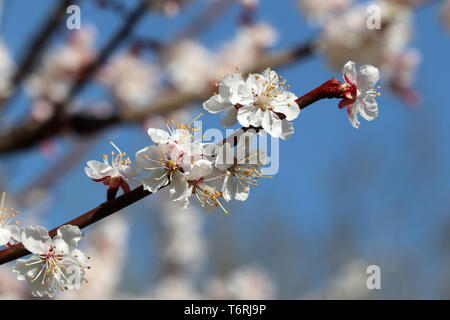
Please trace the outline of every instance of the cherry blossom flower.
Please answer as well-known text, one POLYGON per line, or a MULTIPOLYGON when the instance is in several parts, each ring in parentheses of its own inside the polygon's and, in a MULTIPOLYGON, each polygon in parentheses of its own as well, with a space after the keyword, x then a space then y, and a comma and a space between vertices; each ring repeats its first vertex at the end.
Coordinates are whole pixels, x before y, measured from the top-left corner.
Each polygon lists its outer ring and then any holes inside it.
POLYGON ((243 135, 240 139, 236 147, 236 156, 229 142, 224 144, 217 154, 215 161, 215 165, 218 169, 226 172, 222 187, 223 198, 227 201, 229 201, 233 198, 240 201, 244 201, 248 198, 250 187, 250 185, 257 186, 257 180, 261 177, 263 177, 262 170, 259 169, 265 161, 265 157, 263 153, 258 150, 249 151, 250 139, 248 139, 248 148, 245 143, 246 137, 251 137, 251 135, 243 135))
POLYGON ((285 80, 281 81, 282 78, 277 75, 275 71, 268 69, 261 74, 250 74, 245 82, 239 74, 231 75, 224 77, 219 84, 219 93, 211 97, 210 99, 203 103, 203 107, 211 113, 216 113, 228 109, 226 116, 222 121, 222 124, 228 126, 232 125, 236 122, 235 117, 243 127, 263 128, 265 132, 269 133, 272 137, 286 139, 293 133, 293 127, 290 121, 294 120, 300 114, 300 109, 296 102, 297 97, 292 93, 287 91, 290 87, 285 85, 285 80))
POLYGON ((113 150, 111 153, 112 159, 110 164, 108 160, 108 155, 103 155, 104 162, 101 162, 93 160, 87 162, 88 167, 85 168, 86 175, 97 182, 103 182, 103 184, 108 185, 110 191, 116 193, 119 187, 126 193, 130 191, 129 183, 135 186, 136 182, 136 178, 139 177, 141 173, 137 167, 129 166, 132 162, 128 157, 126 158, 126 153, 123 153, 112 141, 111 143, 118 152, 116 156, 113 150))
POLYGON ((169 150, 164 150, 163 145, 157 146, 149 146, 141 150, 136 153, 136 161, 138 166, 144 170, 149 172, 148 175, 141 179, 144 189, 154 193, 164 186, 170 183, 170 195, 172 200, 177 201, 183 196, 187 189, 188 185, 183 169, 182 161, 178 161, 182 158, 182 152, 179 148, 175 147, 169 150))
POLYGON ((190 196, 196 196, 202 207, 209 211, 211 211, 219 207, 228 215, 228 212, 222 205, 219 200, 222 196, 222 192, 219 192, 213 183, 221 179, 223 175, 222 172, 217 172, 214 167, 212 161, 205 159, 200 159, 193 163, 191 169, 186 173, 187 177, 188 187, 182 198, 178 201, 183 208, 187 208, 190 196))
POLYGON ((77 248, 78 242, 82 239, 82 234, 78 226, 66 225, 59 228, 56 236, 52 239, 45 228, 40 226, 27 226, 21 230, 21 240, 24 247, 34 255, 27 259, 18 259, 15 265, 13 271, 17 273, 18 280, 27 281, 32 295, 37 297, 41 297, 45 296, 52 297, 56 294, 58 288, 62 291, 69 289, 80 289, 82 283, 84 278, 88 258, 77 248))
POLYGON ((6 193, 3 191, 0 204, 0 246, 9 245, 12 239, 19 240, 20 234, 18 226, 19 222, 16 221, 14 224, 10 224, 12 219, 19 213, 13 208, 6 208, 5 203, 6 193))
POLYGON ((349 119, 353 127, 358 128, 360 124, 357 117, 358 113, 360 113, 362 117, 368 121, 375 119, 378 115, 378 106, 375 97, 381 94, 375 91, 374 86, 380 78, 379 70, 375 67, 371 65, 365 65, 361 66, 358 72, 356 72, 355 63, 349 60, 343 67, 343 76, 346 82, 348 88, 344 93, 344 98, 339 104, 339 108, 347 107, 349 119))

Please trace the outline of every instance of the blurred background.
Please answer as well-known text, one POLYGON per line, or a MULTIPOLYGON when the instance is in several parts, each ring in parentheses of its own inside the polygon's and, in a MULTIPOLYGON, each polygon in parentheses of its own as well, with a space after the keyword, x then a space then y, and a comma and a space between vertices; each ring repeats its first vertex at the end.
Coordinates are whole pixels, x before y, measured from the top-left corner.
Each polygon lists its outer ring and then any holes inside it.
MULTIPOLYGON (((450 299, 450 136, 448 96, 450 1, 387 0, 374 3, 381 9, 381 29, 369 30, 366 25, 368 2, 345 0, 239 0, 163 0, 146 2, 110 0, 50 1, 2 0, 1 4, 0 81, 0 190, 7 192, 8 205, 18 209, 20 225, 39 224, 51 229, 105 202, 106 187, 89 179, 84 172, 85 163, 111 151, 110 140, 130 155, 152 143, 145 131, 149 127, 161 127, 169 119, 189 122, 202 111, 201 102, 213 92, 214 83, 238 66, 242 72, 261 71, 268 65, 288 80, 292 91, 299 97, 334 76, 342 81, 341 67, 348 60, 376 65, 381 71, 381 93, 378 118, 370 123, 362 119, 359 130, 350 125, 346 112, 337 108, 338 100, 322 100, 304 110, 294 122, 295 133, 288 141, 280 141, 280 168, 274 179, 262 180, 246 202, 228 202, 229 216, 217 211, 211 215, 194 206, 185 212, 169 201, 166 191, 146 198, 84 230, 86 235, 80 245, 91 258, 92 269, 85 275, 89 281, 81 290, 57 294, 57 299, 418 299, 450 299), (366 269, 370 264, 381 267, 381 290, 368 290, 366 269), (68 30, 66 8, 73 3, 80 7, 81 29, 68 30)), ((24 282, 16 280, 11 263, 0 266, 0 299, 31 299, 24 282)), ((203 128, 220 128, 221 115, 206 114, 201 118, 203 128)))

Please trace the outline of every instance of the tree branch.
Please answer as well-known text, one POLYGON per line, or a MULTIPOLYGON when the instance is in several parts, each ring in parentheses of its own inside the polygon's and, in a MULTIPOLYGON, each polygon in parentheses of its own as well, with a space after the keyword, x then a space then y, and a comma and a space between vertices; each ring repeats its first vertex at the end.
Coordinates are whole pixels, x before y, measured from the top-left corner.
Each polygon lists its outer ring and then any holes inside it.
MULTIPOLYGON (((90 225, 134 203, 151 194, 151 192, 144 190, 142 185, 135 189, 113 200, 108 201, 74 219, 62 224, 65 225, 69 224, 77 226, 81 229, 90 225)), ((296 100, 302 109, 321 99, 330 98, 341 98, 346 88, 346 85, 333 78, 305 95, 296 100)), ((0 265, 27 255, 29 253, 20 243, 0 251, 0 265)), ((225 139, 222 143, 232 140, 237 144, 236 138, 240 130, 225 139)), ((51 230, 48 234, 52 237, 56 234, 58 227, 51 230)))
MULTIPOLYGON (((120 114, 115 114, 106 118, 99 118, 86 113, 68 114, 63 112, 54 114, 56 115, 46 122, 29 121, 18 127, 14 128, 0 136, 0 153, 7 153, 22 150, 33 146, 44 139, 63 133, 68 132, 79 135, 92 134, 98 132, 103 129, 121 123, 138 123, 149 116, 157 114, 166 114, 181 108, 186 104, 204 100, 208 98, 212 92, 206 92, 199 94, 187 93, 172 91, 167 91, 160 100, 144 109, 138 110, 128 110, 120 114)), ((266 54, 259 59, 252 68, 244 71, 247 72, 258 72, 268 66, 273 68, 283 66, 303 58, 307 57, 313 53, 315 49, 313 42, 309 41, 292 48, 275 53, 270 53, 266 54)))

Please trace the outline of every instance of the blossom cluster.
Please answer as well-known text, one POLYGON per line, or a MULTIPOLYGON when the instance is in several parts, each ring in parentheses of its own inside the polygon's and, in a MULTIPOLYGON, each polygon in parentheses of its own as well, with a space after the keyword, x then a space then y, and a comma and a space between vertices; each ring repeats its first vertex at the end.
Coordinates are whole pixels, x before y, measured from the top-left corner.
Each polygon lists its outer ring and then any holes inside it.
MULTIPOLYGON (((166 130, 150 127, 147 132, 154 144, 137 151, 134 162, 112 142, 114 149, 110 157, 104 154, 102 162, 93 160, 87 162, 86 175, 94 180, 108 186, 108 200, 114 199, 120 187, 124 193, 130 192, 130 186, 142 185, 143 189, 154 194, 168 185, 170 199, 186 209, 193 196, 207 212, 220 208, 229 214, 223 203, 233 200, 244 201, 248 199, 250 188, 258 185, 258 180, 263 177, 263 167, 267 161, 263 151, 253 147, 253 137, 266 134, 275 139, 288 139, 294 132, 292 121, 299 116, 301 99, 291 92, 285 80, 274 71, 269 69, 259 74, 249 74, 246 79, 239 73, 224 76, 217 85, 218 92, 202 104, 204 109, 213 114, 225 111, 225 116, 220 123, 224 126, 233 126, 238 122, 242 128, 218 144, 204 143, 199 129, 192 124, 198 117, 188 124, 166 121, 166 130)), ((77 247, 82 235, 78 226, 66 225, 59 228, 55 236, 51 237, 46 229, 40 226, 28 226, 20 229, 17 222, 11 223, 18 211, 4 207, 5 195, 3 193, 0 208, 0 245, 12 246, 16 242, 21 242, 24 247, 34 255, 29 258, 17 260, 14 270, 19 280, 26 280, 34 297, 54 296, 57 290, 79 289, 83 283, 88 259, 77 247)), ((375 98, 379 94, 374 87, 380 77, 378 69, 370 65, 362 66, 357 73, 354 61, 348 61, 343 68, 344 83, 332 79, 340 85, 335 97, 342 98, 338 108, 347 107, 350 122, 355 127, 359 126, 358 113, 367 120, 374 120, 378 114, 378 107, 375 98)), ((326 91, 331 88, 321 88, 326 91)))
POLYGON ((3 191, 0 206, 0 246, 6 245, 10 246, 19 241, 29 252, 33 254, 30 258, 17 260, 13 270, 17 275, 17 279, 27 281, 31 294, 36 297, 53 297, 59 289, 63 291, 73 289, 80 289, 82 282, 85 281, 84 275, 87 268, 91 268, 87 264, 88 258, 77 248, 78 242, 82 239, 82 234, 80 230, 77 226, 69 225, 65 225, 59 228, 56 235, 52 239, 45 227, 39 226, 27 226, 23 228, 18 227, 18 222, 11 223, 13 218, 19 213, 13 208, 6 208, 5 203, 6 195, 3 191))
MULTIPOLYGON (((155 193, 165 186, 169 186, 170 199, 178 203, 183 208, 187 208, 193 196, 209 212, 219 207, 228 214, 222 202, 233 200, 244 201, 249 197, 250 187, 258 185, 258 179, 263 177, 262 168, 266 161, 265 153, 256 148, 251 151, 252 139, 256 134, 268 134, 273 138, 288 139, 294 132, 292 121, 300 115, 300 108, 297 102, 298 97, 290 91, 286 81, 274 71, 268 68, 260 74, 249 74, 246 79, 239 73, 226 75, 217 84, 218 92, 202 104, 204 109, 213 114, 225 112, 221 125, 228 127, 239 123, 241 127, 234 139, 227 139, 216 145, 204 143, 198 129, 191 125, 193 121, 187 125, 170 121, 166 122, 167 130, 152 128, 148 129, 148 134, 154 143, 138 151, 135 156, 134 166, 129 158, 113 144, 119 154, 112 153, 113 161, 109 164, 107 155, 103 156, 104 162, 92 160, 87 163, 86 174, 95 181, 102 182, 110 187, 108 192, 115 195, 120 186, 124 192, 130 191, 129 184, 136 185, 138 177, 143 174, 140 182, 145 190, 155 193)), ((379 94, 374 87, 380 77, 378 69, 370 65, 362 66, 357 73, 354 61, 348 61, 343 68, 342 100, 338 106, 342 108, 347 107, 350 122, 354 127, 359 128, 358 114, 370 121, 378 116, 378 107, 375 98, 379 94)))

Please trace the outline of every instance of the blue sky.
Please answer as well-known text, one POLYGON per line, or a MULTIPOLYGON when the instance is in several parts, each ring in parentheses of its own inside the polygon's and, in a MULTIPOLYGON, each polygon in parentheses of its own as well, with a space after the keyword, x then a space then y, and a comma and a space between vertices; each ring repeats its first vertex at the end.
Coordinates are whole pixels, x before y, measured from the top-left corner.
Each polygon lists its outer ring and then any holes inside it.
MULTIPOLYGON (((426 276, 438 261, 433 252, 435 244, 431 240, 439 231, 439 226, 449 219, 450 161, 449 127, 450 110, 447 96, 450 48, 449 37, 438 19, 439 2, 418 9, 414 18, 415 34, 411 46, 421 50, 422 60, 417 73, 416 86, 422 96, 423 103, 416 109, 409 109, 382 85, 382 96, 378 99, 379 117, 370 123, 362 120, 359 130, 352 128, 345 112, 337 108, 338 101, 321 101, 303 111, 294 124, 296 132, 289 140, 280 142, 280 170, 274 179, 264 181, 252 191, 250 199, 243 203, 233 203, 230 217, 218 212, 205 218, 220 221, 230 219, 243 234, 252 233, 263 220, 283 219, 288 222, 292 231, 305 234, 309 242, 319 241, 339 219, 338 212, 353 212, 353 224, 363 256, 375 264, 380 253, 389 254, 398 250, 411 250, 422 259, 421 272, 426 276)), ((104 200, 104 187, 93 182, 84 175, 83 164, 79 164, 53 189, 52 196, 57 200, 48 213, 47 227, 53 227, 97 205, 104 200)), ((10 1, 3 16, 2 36, 16 58, 23 54, 24 45, 55 1, 18 1, 10 1)), ((308 39, 318 31, 306 24, 296 7, 295 1, 261 1, 258 18, 274 25, 280 35, 275 49, 288 47, 308 39)), ((322 57, 317 54, 307 59, 276 71, 287 78, 293 91, 300 96, 334 76, 340 80, 341 74, 329 69, 322 57)), ((18 189, 56 159, 43 159, 36 148, 1 159, 4 165, 0 174, 5 176, 11 190, 18 189)), ((122 127, 107 130, 84 160, 97 159, 110 150, 109 139, 131 154, 151 142, 138 127, 122 127)), ((147 35, 164 41, 186 24, 205 4, 201 0, 199 5, 190 6, 177 20, 150 14, 139 25, 135 35, 147 35)), ((92 21, 97 25, 99 38, 97 45, 101 47, 118 26, 120 21, 112 12, 99 12, 87 1, 81 1, 82 24, 92 21)), ((220 22, 202 35, 201 41, 212 48, 217 47, 223 40, 233 37, 238 11, 235 7, 228 12, 220 22)), ((219 127, 220 116, 206 114, 203 118, 203 128, 219 127)), ((13 115, 24 110, 28 101, 22 95, 12 104, 13 115)), ((88 100, 102 97, 103 93, 94 88, 82 91, 82 97, 88 100)), ((61 150, 69 149, 72 143, 70 139, 61 139, 61 150)), ((132 209, 133 219, 143 213, 132 209)), ((146 201, 151 208, 153 202, 150 196, 146 201)), ((193 114, 201 112, 200 105, 193 114)), ((135 206, 143 211, 142 205, 135 206)))

